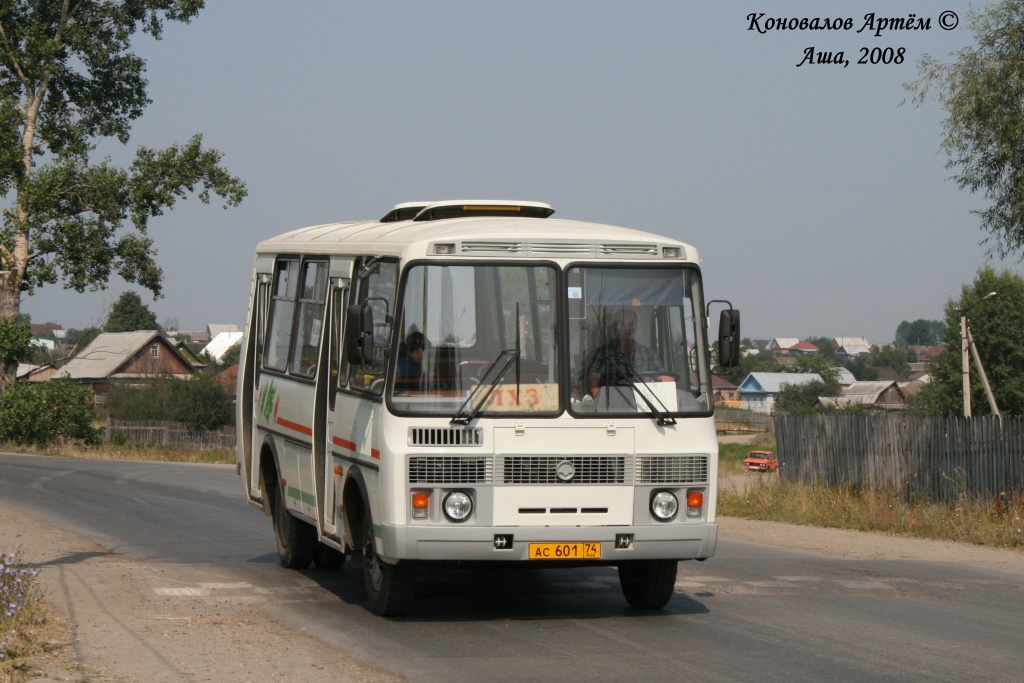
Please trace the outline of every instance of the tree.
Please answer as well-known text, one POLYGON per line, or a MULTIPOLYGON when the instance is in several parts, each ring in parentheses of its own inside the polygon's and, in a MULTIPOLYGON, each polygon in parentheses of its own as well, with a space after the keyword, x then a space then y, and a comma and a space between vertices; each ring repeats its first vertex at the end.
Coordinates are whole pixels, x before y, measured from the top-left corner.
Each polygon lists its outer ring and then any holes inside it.
POLYGON ((876 368, 887 367, 894 370, 902 380, 908 378, 911 372, 910 363, 916 361, 916 354, 905 346, 886 345, 873 348, 868 359, 868 364, 876 368))
POLYGON ((817 353, 799 355, 796 360, 795 371, 799 373, 816 373, 822 378, 825 391, 818 395, 835 395, 841 388, 839 381, 839 370, 831 360, 822 354, 817 353))
POLYGON ((803 341, 806 341, 814 345, 819 349, 819 353, 828 360, 833 365, 839 365, 835 350, 832 345, 832 339, 825 337, 810 337, 803 341))
POLYGON ((937 345, 941 342, 943 330, 942 322, 934 320, 919 319, 912 322, 904 320, 898 325, 893 343, 897 346, 932 346, 937 345))
POLYGON ((836 390, 825 382, 814 380, 803 384, 783 384, 774 402, 774 410, 779 413, 794 414, 811 412, 819 397, 836 395, 836 390))
POLYGON ((139 384, 113 386, 104 401, 104 407, 112 418, 126 420, 169 420, 183 423, 193 429, 213 429, 232 423, 234 416, 231 399, 214 380, 214 375, 199 373, 189 380, 161 377, 139 384))
POLYGON ((875 381, 879 380, 880 376, 878 368, 870 363, 868 358, 858 357, 846 359, 842 366, 848 369, 857 381, 875 381))
MULTIPOLYGON (((960 297, 947 301, 945 310, 944 343, 950 351, 932 360, 929 366, 930 380, 915 398, 915 407, 929 414, 957 416, 963 414, 960 309, 976 304, 987 292, 996 291, 998 296, 970 309, 968 319, 970 328, 1000 411, 1007 415, 1024 415, 1024 333, 1024 278, 1007 270, 996 272, 991 266, 980 269, 973 283, 963 285, 960 297)), ((981 415, 990 413, 979 375, 971 360, 971 388, 972 414, 981 415)))
POLYGON ((142 330, 160 330, 156 316, 143 302, 137 293, 129 291, 123 293, 114 304, 108 317, 103 327, 103 332, 128 332, 142 330))
POLYGON ((771 353, 766 351, 761 351, 756 354, 746 355, 741 356, 739 364, 735 367, 729 370, 723 375, 726 379, 734 384, 738 385, 752 372, 778 372, 782 369, 775 361, 771 353))
POLYGON ((219 363, 223 368, 227 368, 238 363, 240 359, 241 343, 239 342, 228 348, 221 356, 219 363))
POLYGON ((75 356, 84 349, 101 333, 100 329, 91 326, 83 329, 69 329, 65 339, 66 344, 71 350, 71 356, 75 356))
POLYGON ((1004 0, 986 6, 983 11, 968 12, 966 21, 977 44, 954 53, 955 60, 946 64, 926 54, 918 63, 919 80, 904 85, 913 101, 921 104, 934 86, 936 99, 949 115, 943 123, 943 140, 941 147, 948 155, 947 168, 956 170, 954 177, 960 188, 983 193, 992 206, 975 212, 980 218, 982 229, 991 235, 985 241, 994 240, 993 249, 1001 256, 1009 255, 1024 246, 1024 95, 1024 0, 1004 0))
MULTIPOLYGON (((225 206, 239 204, 247 192, 243 183, 220 166, 221 152, 203 147, 200 135, 161 151, 140 147, 130 167, 120 168, 107 159, 96 162, 90 158, 99 139, 114 138, 126 145, 132 123, 150 102, 146 96, 145 62, 131 51, 132 41, 139 31, 160 40, 164 21, 188 22, 203 7, 203 0, 8 0, 0 4, 0 194, 13 198, 0 229, 0 319, 14 321, 19 313, 21 293, 61 281, 66 289, 104 288, 113 273, 160 295, 162 274, 148 232, 149 220, 172 208, 178 200, 195 190, 205 204, 213 193, 225 200, 225 206)), ((5 364, 3 381, 9 381, 12 371, 5 364)))

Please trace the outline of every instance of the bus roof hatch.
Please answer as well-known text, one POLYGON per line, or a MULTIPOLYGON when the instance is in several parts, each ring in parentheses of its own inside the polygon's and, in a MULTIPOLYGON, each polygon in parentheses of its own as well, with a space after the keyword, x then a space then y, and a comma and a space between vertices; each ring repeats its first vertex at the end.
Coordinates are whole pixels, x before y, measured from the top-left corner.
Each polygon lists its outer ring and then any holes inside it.
POLYGON ((494 200, 447 200, 426 205, 412 220, 419 221, 426 221, 464 217, 489 216, 535 218, 546 218, 554 213, 554 209, 548 204, 539 202, 494 200))

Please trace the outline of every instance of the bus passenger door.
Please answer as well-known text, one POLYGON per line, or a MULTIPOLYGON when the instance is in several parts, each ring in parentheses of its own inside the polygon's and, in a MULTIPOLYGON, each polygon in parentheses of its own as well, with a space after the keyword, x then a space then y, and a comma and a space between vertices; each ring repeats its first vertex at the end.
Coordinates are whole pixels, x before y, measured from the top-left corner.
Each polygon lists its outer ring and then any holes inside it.
POLYGON ((259 400, 256 389, 259 385, 259 375, 262 362, 264 339, 271 281, 272 258, 266 264, 268 272, 260 273, 258 260, 252 296, 252 307, 246 329, 246 335, 239 374, 239 388, 237 416, 238 460, 241 465, 248 499, 254 503, 262 503, 259 475, 259 454, 261 441, 259 431, 259 400))
POLYGON ((333 409, 340 372, 340 366, 344 303, 347 290, 343 280, 332 277, 327 299, 327 307, 320 345, 314 402, 313 425, 313 464, 317 507, 316 512, 318 529, 321 536, 338 537, 334 511, 336 504, 335 468, 334 458, 330 457, 333 409))

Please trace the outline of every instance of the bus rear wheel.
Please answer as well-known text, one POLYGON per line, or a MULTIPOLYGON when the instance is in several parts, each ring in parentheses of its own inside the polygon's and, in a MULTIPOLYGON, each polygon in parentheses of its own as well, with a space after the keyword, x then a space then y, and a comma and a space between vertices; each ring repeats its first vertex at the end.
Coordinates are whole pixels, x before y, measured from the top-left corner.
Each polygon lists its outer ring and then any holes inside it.
POLYGON ((368 514, 364 514, 364 533, 365 545, 363 551, 363 572, 365 592, 372 612, 379 616, 399 616, 406 612, 411 601, 413 592, 413 578, 409 566, 401 564, 389 564, 380 559, 375 546, 372 522, 368 514))
POLYGON ((624 596, 631 607, 638 609, 660 609, 666 606, 674 592, 678 563, 674 560, 638 560, 620 563, 618 569, 620 583, 624 596))
POLYGON ((306 569, 313 560, 319 544, 316 529, 310 525, 292 516, 287 510, 283 500, 283 494, 275 485, 272 489, 272 519, 280 562, 284 567, 292 569, 306 569))

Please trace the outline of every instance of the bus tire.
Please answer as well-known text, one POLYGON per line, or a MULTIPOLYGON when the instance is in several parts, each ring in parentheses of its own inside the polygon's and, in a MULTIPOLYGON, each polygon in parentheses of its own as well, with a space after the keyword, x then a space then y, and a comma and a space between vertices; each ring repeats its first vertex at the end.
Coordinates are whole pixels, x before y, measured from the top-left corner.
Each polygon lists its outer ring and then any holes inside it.
POLYGON ((313 560, 319 544, 316 529, 312 526, 296 518, 288 512, 283 501, 283 496, 280 490, 275 486, 270 489, 272 493, 272 519, 280 562, 282 566, 292 569, 306 569, 313 560))
POLYGON ((406 612, 413 596, 413 578, 409 566, 402 564, 389 564, 381 560, 376 551, 372 523, 368 513, 363 515, 364 525, 363 573, 365 590, 371 612, 379 616, 400 616, 406 612))
POLYGON ((636 609, 660 609, 666 606, 674 592, 678 563, 674 560, 636 560, 619 564, 618 569, 620 584, 624 595, 630 606, 636 609))
POLYGON ((319 543, 313 559, 315 566, 322 569, 337 569, 342 567, 345 561, 346 557, 345 553, 323 543, 319 543))

